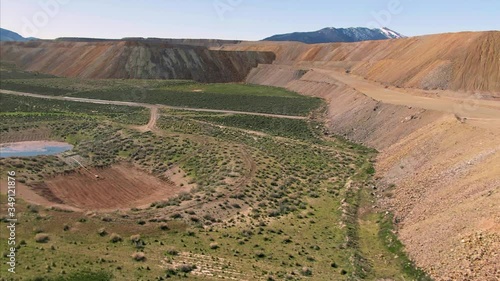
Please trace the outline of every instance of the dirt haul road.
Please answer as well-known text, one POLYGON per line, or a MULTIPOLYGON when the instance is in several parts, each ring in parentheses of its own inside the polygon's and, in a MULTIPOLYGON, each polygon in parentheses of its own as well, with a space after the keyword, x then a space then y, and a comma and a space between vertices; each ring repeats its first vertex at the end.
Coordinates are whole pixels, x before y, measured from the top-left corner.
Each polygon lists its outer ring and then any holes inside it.
MULTIPOLYGON (((450 113, 454 114, 461 118, 467 118, 467 120, 488 120, 491 125, 500 125, 500 102, 469 98, 453 98, 446 95, 448 91, 442 91, 438 90, 432 91, 427 91, 415 89, 409 89, 387 88, 384 85, 373 82, 367 81, 358 76, 345 74, 335 70, 315 68, 313 71, 319 72, 354 88, 358 91, 378 101, 391 104, 418 107, 424 109, 450 113)), ((478 124, 484 124, 483 121, 478 124)))

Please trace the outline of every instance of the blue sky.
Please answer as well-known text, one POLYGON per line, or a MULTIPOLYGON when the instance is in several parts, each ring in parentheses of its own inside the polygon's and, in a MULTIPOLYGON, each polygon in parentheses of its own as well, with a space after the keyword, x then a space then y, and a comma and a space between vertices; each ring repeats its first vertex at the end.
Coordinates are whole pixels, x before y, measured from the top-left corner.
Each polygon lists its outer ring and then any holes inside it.
POLYGON ((18 32, 22 35, 48 39, 66 36, 109 38, 136 37, 191 38, 210 38, 256 40, 276 34, 297 31, 312 31, 327 27, 386 26, 396 31, 409 36, 438 33, 463 31, 500 30, 500 0, 478 0, 474 1, 452 0, 363 0, 354 1, 316 0, 78 0, 1 0, 0 25, 4 28, 18 32))

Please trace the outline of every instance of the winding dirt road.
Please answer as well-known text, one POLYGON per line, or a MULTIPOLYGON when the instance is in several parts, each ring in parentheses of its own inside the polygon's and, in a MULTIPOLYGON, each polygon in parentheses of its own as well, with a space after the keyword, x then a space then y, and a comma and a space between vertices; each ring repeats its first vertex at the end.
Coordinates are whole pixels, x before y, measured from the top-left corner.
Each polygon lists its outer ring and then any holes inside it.
POLYGON ((263 116, 268 117, 289 119, 304 120, 308 118, 303 116, 296 116, 273 114, 253 112, 248 112, 228 110, 207 109, 201 108, 180 107, 157 104, 156 105, 143 103, 119 101, 92 99, 72 97, 43 95, 21 92, 0 89, 0 93, 21 96, 26 96, 36 98, 40 98, 58 100, 79 102, 99 104, 117 105, 149 108, 151 111, 151 117, 149 122, 145 127, 150 130, 150 129, 154 128, 158 114, 158 109, 167 109, 200 112, 219 113, 263 116))

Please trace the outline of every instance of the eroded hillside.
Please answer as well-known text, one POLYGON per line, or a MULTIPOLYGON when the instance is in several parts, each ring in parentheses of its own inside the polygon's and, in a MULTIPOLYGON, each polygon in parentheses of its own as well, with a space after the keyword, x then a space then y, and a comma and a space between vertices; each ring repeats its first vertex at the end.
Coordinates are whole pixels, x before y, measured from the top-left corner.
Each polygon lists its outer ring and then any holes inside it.
POLYGON ((24 70, 53 74, 58 76, 88 78, 124 78, 147 79, 188 79, 203 82, 235 82, 242 81, 251 69, 261 63, 272 63, 275 57, 273 53, 267 52, 242 51, 234 52, 212 50, 199 46, 177 45, 164 42, 146 41, 110 41, 90 42, 39 41, 26 43, 1 43, 1 60, 13 62, 24 70))

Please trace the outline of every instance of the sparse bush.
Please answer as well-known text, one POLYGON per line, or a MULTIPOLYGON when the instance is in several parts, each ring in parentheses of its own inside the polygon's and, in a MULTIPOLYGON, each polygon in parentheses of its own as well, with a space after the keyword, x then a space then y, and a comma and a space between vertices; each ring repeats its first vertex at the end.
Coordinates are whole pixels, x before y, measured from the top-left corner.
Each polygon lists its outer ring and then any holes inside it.
POLYGON ((143 252, 136 252, 131 255, 131 257, 136 261, 145 261, 146 259, 145 253, 143 252))
POLYGON ((121 236, 115 233, 112 233, 110 236, 110 242, 114 243, 121 242, 123 240, 121 236))
POLYGON ((39 213, 39 206, 35 205, 28 205, 27 208, 31 213, 39 213))
POLYGON ((181 264, 183 265, 179 265, 176 267, 177 271, 184 273, 188 273, 196 269, 196 265, 192 264, 181 264))
POLYGON ((182 218, 182 215, 179 213, 174 213, 176 214, 172 214, 171 217, 171 218, 175 219, 182 218))
POLYGON ((49 235, 45 233, 40 233, 36 234, 35 238, 35 242, 40 243, 45 243, 49 241, 50 239, 49 235))
POLYGON ((141 238, 140 234, 138 234, 130 236, 130 241, 136 243, 140 241, 141 239, 141 238))
POLYGON ((301 270, 301 274, 304 276, 312 276, 312 269, 311 269, 308 267, 303 267, 301 270))
POLYGON ((43 231, 44 230, 38 227, 35 227, 34 226, 33 231, 35 234, 42 233, 43 231))
POLYGON ((280 215, 280 211, 276 209, 273 209, 268 211, 268 216, 271 217, 278 217, 280 215))
POLYGON ((170 277, 170 275, 176 275, 177 273, 177 272, 176 268, 169 266, 168 268, 167 266, 166 273, 167 277, 170 277))
POLYGON ((254 255, 258 258, 263 258, 267 255, 263 252, 258 252, 254 255))
POLYGON ((210 249, 218 249, 220 247, 218 243, 214 242, 212 243, 210 243, 210 249))
POLYGON ((106 228, 100 228, 98 231, 99 236, 100 236, 102 237, 107 235, 108 234, 106 230, 104 229, 106 228))
POLYGON ((174 248, 172 247, 168 249, 166 253, 169 255, 175 256, 179 254, 179 252, 174 248))

